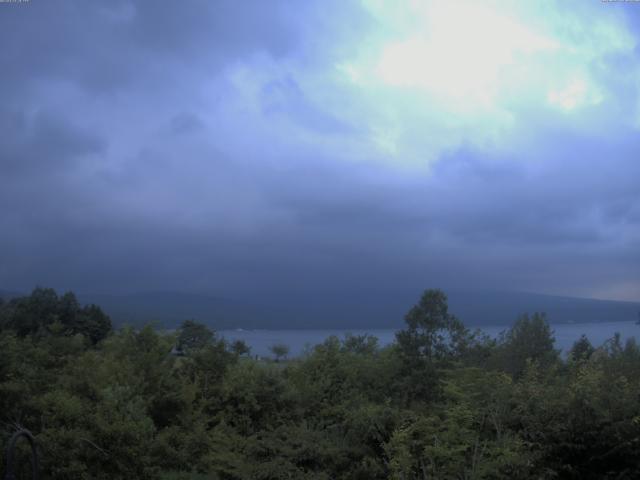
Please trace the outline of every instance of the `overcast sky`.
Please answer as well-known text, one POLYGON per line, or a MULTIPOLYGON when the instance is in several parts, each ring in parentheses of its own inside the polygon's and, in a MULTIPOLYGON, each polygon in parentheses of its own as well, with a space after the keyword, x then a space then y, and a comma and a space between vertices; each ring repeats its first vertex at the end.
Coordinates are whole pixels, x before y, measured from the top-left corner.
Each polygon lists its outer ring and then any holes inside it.
POLYGON ((27 290, 37 284, 84 292, 181 290, 236 297, 288 292, 375 291, 423 287, 508 289, 640 301, 640 3, 592 0, 531 2, 374 0, 32 1, 0 5, 0 289, 27 290))

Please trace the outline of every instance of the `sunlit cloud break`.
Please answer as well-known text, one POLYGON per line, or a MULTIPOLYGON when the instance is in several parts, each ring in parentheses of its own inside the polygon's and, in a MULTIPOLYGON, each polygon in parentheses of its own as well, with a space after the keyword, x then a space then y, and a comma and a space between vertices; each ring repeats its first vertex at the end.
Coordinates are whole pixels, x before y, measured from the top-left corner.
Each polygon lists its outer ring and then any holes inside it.
MULTIPOLYGON (((376 29, 362 36, 364 46, 356 56, 338 64, 337 68, 361 95, 370 111, 369 120, 375 141, 397 161, 423 162, 437 159, 440 153, 462 144, 471 144, 485 148, 507 147, 514 128, 530 129, 528 118, 572 114, 592 117, 589 122, 577 122, 580 128, 597 128, 616 106, 616 92, 607 84, 607 73, 614 74, 607 63, 612 58, 633 57, 636 41, 621 16, 593 5, 587 9, 558 2, 534 3, 461 1, 457 2, 437 1, 423 2, 407 1, 364 1, 366 8, 377 20, 376 29), (392 148, 374 132, 401 129, 392 148)), ((630 125, 635 119, 617 117, 619 123, 630 125)))

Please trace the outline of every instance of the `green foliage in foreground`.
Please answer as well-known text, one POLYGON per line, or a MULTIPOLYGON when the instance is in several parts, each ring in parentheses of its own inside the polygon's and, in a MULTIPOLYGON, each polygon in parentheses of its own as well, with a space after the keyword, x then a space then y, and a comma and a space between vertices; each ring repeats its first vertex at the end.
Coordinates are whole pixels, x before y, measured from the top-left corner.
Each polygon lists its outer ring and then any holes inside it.
POLYGON ((373 336, 330 337, 302 358, 279 362, 255 361, 246 356, 246 345, 230 346, 205 327, 190 320, 175 334, 161 333, 148 326, 140 330, 125 328, 109 334, 104 314, 75 305, 70 296, 40 289, 32 296, 0 306, 0 440, 4 443, 18 424, 33 431, 41 447, 46 478, 65 479, 303 479, 617 479, 640 479, 640 350, 633 340, 622 345, 618 335, 596 349, 581 337, 564 361, 553 347, 553 335, 543 315, 523 316, 496 341, 468 331, 459 320, 449 314, 445 294, 428 290, 406 316, 407 328, 399 332, 395 344, 381 349, 373 336))

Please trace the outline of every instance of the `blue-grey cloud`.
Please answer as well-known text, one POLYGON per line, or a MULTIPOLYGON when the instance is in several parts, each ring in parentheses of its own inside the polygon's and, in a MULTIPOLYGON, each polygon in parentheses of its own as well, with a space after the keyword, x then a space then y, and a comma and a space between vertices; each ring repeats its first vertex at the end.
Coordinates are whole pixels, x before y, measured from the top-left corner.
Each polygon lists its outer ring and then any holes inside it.
MULTIPOLYGON (((509 288, 633 299, 640 295, 640 164, 636 159, 640 104, 637 85, 639 25, 631 8, 612 10, 600 5, 570 9, 559 7, 536 13, 530 26, 521 16, 513 28, 522 49, 484 57, 484 61, 509 61, 494 68, 505 75, 498 91, 484 97, 471 83, 454 79, 466 98, 407 63, 397 64, 406 77, 387 82, 382 59, 387 48, 412 48, 420 13, 409 20, 374 2, 133 2, 120 0, 103 4, 37 1, 0 7, 3 74, 0 78, 0 205, 5 213, 0 221, 0 287, 23 290, 38 283, 83 291, 194 290, 233 296, 318 291, 389 291, 426 285, 509 288), (590 30, 595 35, 588 47, 579 47, 590 30)), ((464 52, 455 50, 457 68, 464 68, 464 52)), ((481 76, 488 83, 494 71, 488 68, 481 76)))

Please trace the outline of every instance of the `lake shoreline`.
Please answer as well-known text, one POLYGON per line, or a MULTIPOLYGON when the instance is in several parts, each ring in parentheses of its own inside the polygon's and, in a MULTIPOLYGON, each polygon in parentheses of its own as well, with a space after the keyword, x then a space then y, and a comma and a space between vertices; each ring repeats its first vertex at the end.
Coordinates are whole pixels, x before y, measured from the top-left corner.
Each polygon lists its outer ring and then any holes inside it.
MULTIPOLYGON (((271 357, 270 346, 277 344, 286 344, 290 349, 290 356, 295 357, 304 354, 305 349, 321 343, 331 336, 336 336, 342 339, 346 334, 359 335, 370 335, 378 338, 379 345, 383 347, 388 345, 395 341, 395 333, 402 329, 383 329, 377 328, 367 329, 346 328, 340 329, 226 329, 218 331, 219 335, 229 341, 242 340, 250 346, 252 355, 264 356, 271 357)), ((623 342, 640 334, 640 326, 633 321, 620 321, 616 322, 560 323, 550 323, 556 340, 556 348, 566 352, 581 335, 586 335, 594 346, 598 346, 618 332, 623 342)), ((489 325, 480 327, 468 327, 472 331, 479 330, 495 339, 502 331, 509 329, 510 325, 489 325)))

